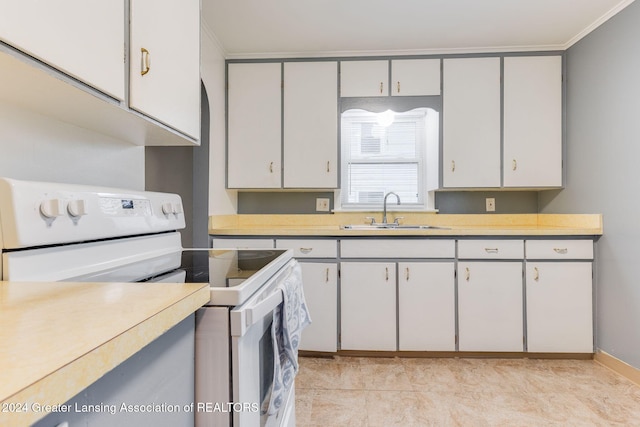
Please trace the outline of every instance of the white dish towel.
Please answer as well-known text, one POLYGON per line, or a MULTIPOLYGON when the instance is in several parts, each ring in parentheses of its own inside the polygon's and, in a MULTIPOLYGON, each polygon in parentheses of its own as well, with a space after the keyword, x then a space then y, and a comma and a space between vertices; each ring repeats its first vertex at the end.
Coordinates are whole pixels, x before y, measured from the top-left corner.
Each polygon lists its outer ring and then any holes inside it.
POLYGON ((302 284, 302 274, 300 265, 296 262, 290 274, 279 286, 283 294, 283 302, 273 311, 272 338, 274 354, 274 376, 269 400, 268 415, 273 415, 277 413, 294 382, 295 377, 298 371, 298 349, 302 330, 311 323, 304 295, 302 284))

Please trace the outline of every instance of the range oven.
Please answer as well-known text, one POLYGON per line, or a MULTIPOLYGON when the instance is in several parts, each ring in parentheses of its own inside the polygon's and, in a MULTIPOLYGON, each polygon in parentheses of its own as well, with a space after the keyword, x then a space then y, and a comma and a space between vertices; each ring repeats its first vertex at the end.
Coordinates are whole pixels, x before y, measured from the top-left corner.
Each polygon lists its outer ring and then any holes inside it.
POLYGON ((266 249, 239 250, 211 249, 182 249, 179 230, 185 226, 180 197, 172 194, 0 179, 0 240, 2 251, 2 279, 14 281, 41 281, 209 283, 211 299, 208 304, 196 313, 195 348, 195 397, 192 423, 198 426, 295 426, 295 390, 292 383, 282 384, 283 369, 297 368, 297 359, 282 359, 282 324, 273 320, 284 319, 281 312, 287 288, 302 301, 297 307, 306 315, 300 269, 290 250, 266 249))
POLYGON ((213 291, 210 303, 196 313, 196 400, 202 407, 196 413, 196 426, 227 426, 231 416, 234 426, 295 426, 295 415, 294 411, 295 395, 294 386, 279 395, 280 400, 276 407, 272 406, 277 373, 276 366, 277 351, 274 347, 274 311, 283 301, 281 286, 287 281, 301 284, 300 268, 287 251, 275 250, 211 250, 215 259, 230 264, 228 276, 213 279, 212 283, 219 283, 226 294, 224 298, 217 301, 213 291), (258 279, 263 284, 255 293, 247 292, 247 299, 240 297, 242 287, 257 278, 251 274, 257 261, 263 257, 267 259, 274 257, 275 266, 268 265, 258 271, 267 279, 258 279), (228 357, 231 363, 210 363, 228 357), (276 266, 286 259, 286 263, 281 267, 276 266), (243 278, 248 274, 252 276, 248 279, 243 278))

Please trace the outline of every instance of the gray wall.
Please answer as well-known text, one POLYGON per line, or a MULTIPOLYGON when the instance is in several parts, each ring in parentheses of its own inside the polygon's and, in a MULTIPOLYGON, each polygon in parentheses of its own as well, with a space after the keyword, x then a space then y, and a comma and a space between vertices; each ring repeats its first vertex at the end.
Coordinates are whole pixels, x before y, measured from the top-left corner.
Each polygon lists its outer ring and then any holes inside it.
POLYGON ((640 189, 640 55, 639 51, 640 31, 640 2, 635 2, 569 49, 567 55, 567 176, 566 189, 561 192, 540 194, 540 210, 545 213, 604 213, 604 234, 597 246, 597 284, 596 347, 640 369, 640 277, 637 266, 640 249, 640 198, 635 197, 640 189))
POLYGON ((435 199, 435 206, 439 213, 446 214, 481 214, 486 213, 486 198, 495 198, 495 214, 513 214, 538 213, 538 192, 532 191, 481 191, 451 192, 447 191, 445 192, 437 192, 435 199))
POLYGON ((183 247, 208 247, 208 208, 209 186, 209 133, 210 119, 208 98, 204 85, 201 85, 201 144, 197 147, 145 147, 145 186, 147 191, 155 191, 175 193, 179 194, 182 198, 186 223, 186 228, 181 231, 183 247))
MULTIPOLYGON (((538 213, 538 193, 533 191, 466 191, 462 192, 454 191, 436 192, 435 205, 440 213, 453 214, 473 214, 486 213, 485 198, 490 197, 496 198, 496 214, 505 214, 538 213)), ((323 214, 315 211, 315 198, 320 197, 330 198, 331 204, 330 208, 333 209, 333 192, 238 192, 238 214, 323 214)))

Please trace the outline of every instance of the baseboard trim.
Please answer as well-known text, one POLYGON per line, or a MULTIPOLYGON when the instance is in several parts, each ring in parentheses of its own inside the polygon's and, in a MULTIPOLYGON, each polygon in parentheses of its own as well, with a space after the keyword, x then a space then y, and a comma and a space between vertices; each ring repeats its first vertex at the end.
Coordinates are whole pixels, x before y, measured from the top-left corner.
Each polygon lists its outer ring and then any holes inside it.
POLYGON ((598 350, 594 356, 594 360, 603 366, 619 374, 640 386, 640 370, 605 352, 598 350))
POLYGON ((377 351, 355 350, 339 350, 336 352, 321 352, 300 350, 298 355, 309 357, 319 357, 330 358, 335 356, 356 357, 370 357, 391 358, 395 357, 404 358, 496 358, 561 359, 588 360, 593 359, 594 355, 591 353, 541 353, 519 352, 475 352, 445 351, 441 352, 433 351, 377 351))

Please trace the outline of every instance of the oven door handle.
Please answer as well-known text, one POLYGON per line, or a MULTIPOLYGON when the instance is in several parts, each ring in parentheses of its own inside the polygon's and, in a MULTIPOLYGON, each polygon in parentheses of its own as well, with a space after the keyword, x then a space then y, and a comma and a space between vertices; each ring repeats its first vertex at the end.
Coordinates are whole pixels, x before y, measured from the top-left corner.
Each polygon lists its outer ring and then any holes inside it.
POLYGON ((284 298, 282 290, 276 285, 285 280, 290 274, 293 269, 293 263, 284 267, 282 271, 269 281, 264 287, 273 289, 267 296, 254 303, 250 302, 236 309, 231 310, 230 314, 231 318, 231 336, 244 336, 249 329, 259 321, 272 313, 275 308, 283 302, 284 298))
POLYGON ((282 290, 278 288, 256 306, 247 310, 246 315, 245 322, 247 329, 254 325, 258 321, 266 316, 275 310, 275 308, 283 302, 283 295, 282 290))
POLYGON ((248 307, 238 310, 231 310, 231 335, 240 337, 245 335, 250 328, 266 316, 270 315, 277 306, 283 302, 283 296, 282 291, 278 288, 253 307, 248 307))

